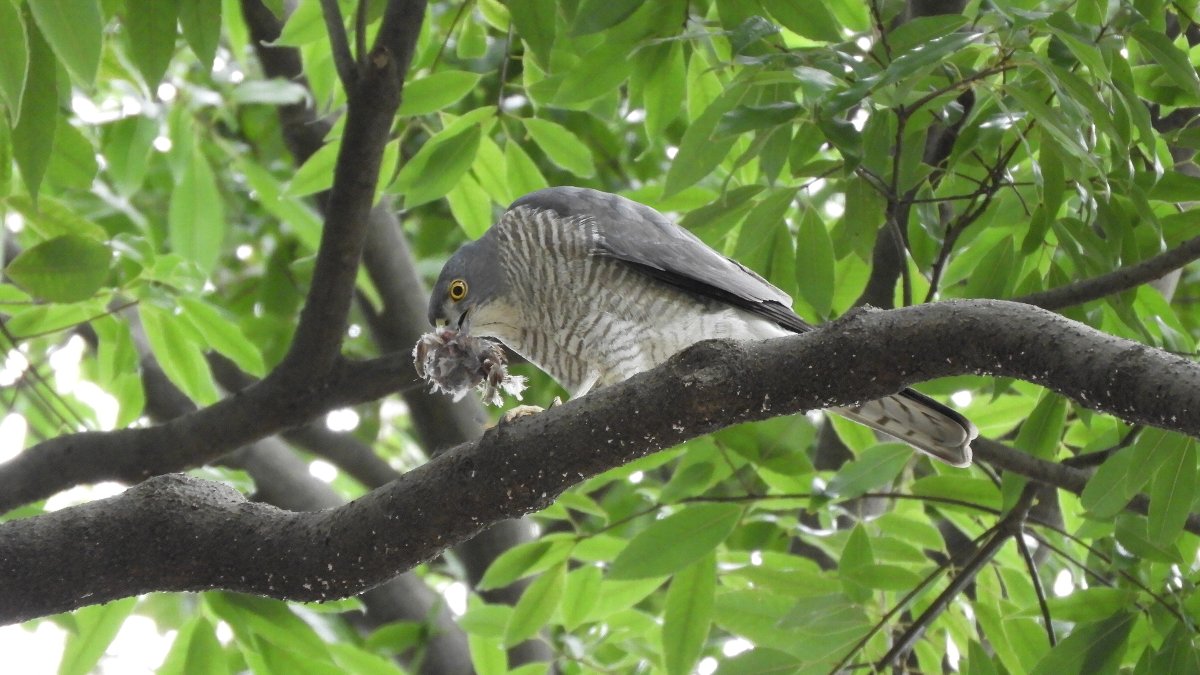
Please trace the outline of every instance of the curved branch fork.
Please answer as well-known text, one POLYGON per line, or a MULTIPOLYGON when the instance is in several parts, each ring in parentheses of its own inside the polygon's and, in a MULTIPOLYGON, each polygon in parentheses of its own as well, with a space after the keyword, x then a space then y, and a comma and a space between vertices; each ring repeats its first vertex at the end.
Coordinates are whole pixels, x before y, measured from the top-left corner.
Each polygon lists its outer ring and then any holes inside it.
POLYGON ((1200 367, 1191 361, 1098 331, 1042 309, 1004 301, 956 301, 890 311, 860 310, 809 334, 756 343, 702 342, 655 370, 545 412, 490 430, 480 440, 460 446, 348 505, 316 513, 293 513, 250 502, 229 487, 180 475, 154 477, 116 497, 0 525, 0 622, 12 622, 154 590, 184 591, 221 588, 296 600, 332 599, 363 592, 498 521, 542 509, 569 486, 628 461, 731 424, 878 397, 927 379, 966 373, 1014 377, 1041 384, 1094 408, 1136 422, 1200 434, 1200 367))

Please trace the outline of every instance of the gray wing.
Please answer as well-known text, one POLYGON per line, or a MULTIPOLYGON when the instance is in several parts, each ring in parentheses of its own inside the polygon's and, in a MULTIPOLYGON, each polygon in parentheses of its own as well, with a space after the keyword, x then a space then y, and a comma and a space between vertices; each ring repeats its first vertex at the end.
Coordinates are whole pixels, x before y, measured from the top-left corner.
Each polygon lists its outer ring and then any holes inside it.
POLYGON ((690 232, 672 222, 656 210, 618 195, 578 187, 553 187, 533 192, 514 202, 511 208, 520 206, 553 211, 563 218, 574 217, 588 218, 596 225, 599 237, 596 254, 625 261, 649 276, 692 293, 731 304, 763 316, 790 330, 804 332, 812 328, 791 310, 791 297, 745 266, 718 253, 690 232))
MULTIPOLYGON (((599 236, 596 254, 623 260, 646 274, 687 291, 747 309, 793 331, 802 333, 813 328, 791 311, 791 298, 753 271, 711 249, 698 238, 653 209, 620 196, 584 188, 556 187, 533 192, 514 202, 511 208, 520 206, 556 212, 561 218, 587 218, 596 224, 599 236)), ((902 439, 917 448, 956 467, 971 464, 970 442, 979 434, 972 423, 962 415, 935 400, 910 388, 891 396, 856 407, 836 409, 840 414, 902 439)))

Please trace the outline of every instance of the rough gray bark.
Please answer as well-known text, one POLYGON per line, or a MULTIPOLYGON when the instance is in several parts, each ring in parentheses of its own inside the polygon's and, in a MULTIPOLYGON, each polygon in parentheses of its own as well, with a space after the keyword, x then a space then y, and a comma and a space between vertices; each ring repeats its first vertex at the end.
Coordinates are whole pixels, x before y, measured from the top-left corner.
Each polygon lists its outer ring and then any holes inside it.
POLYGON ((542 509, 567 487, 620 464, 731 424, 882 396, 923 380, 965 373, 1011 377, 1038 383, 1092 408, 1132 421, 1200 435, 1200 364, 1114 336, 1035 307, 1003 301, 957 301, 885 311, 861 310, 808 334, 757 343, 706 342, 689 349, 653 371, 539 414, 488 431, 479 441, 457 447, 353 503, 317 513, 293 513, 250 502, 229 487, 177 475, 156 477, 112 498, 0 525, 0 621, 15 621, 154 590, 228 589, 297 600, 331 599, 355 594, 384 582, 493 523, 542 509))

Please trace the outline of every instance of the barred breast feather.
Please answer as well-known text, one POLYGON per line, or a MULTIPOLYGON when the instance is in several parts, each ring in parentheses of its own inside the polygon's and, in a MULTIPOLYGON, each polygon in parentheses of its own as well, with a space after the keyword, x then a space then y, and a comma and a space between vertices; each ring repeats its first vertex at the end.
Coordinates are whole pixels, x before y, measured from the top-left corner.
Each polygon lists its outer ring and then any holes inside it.
MULTIPOLYGON (((653 209, 616 195, 579 188, 549 188, 519 199, 486 236, 494 237, 508 287, 506 305, 513 319, 493 328, 493 334, 557 380, 573 396, 581 396, 593 387, 611 384, 658 365, 682 349, 707 338, 768 339, 813 329, 791 310, 791 298, 751 270, 713 250, 653 209)), ((969 421, 939 402, 909 389, 895 395, 833 412, 899 439, 955 467, 971 464, 970 443, 978 433, 969 421)))

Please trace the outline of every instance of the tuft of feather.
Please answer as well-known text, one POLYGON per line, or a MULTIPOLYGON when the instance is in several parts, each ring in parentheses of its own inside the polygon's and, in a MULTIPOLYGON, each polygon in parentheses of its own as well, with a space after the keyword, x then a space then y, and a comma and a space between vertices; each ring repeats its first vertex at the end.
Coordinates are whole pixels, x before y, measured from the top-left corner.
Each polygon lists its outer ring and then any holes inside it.
POLYGON ((479 389, 484 404, 499 406, 503 403, 502 392, 519 400, 526 385, 525 377, 508 374, 507 360, 503 349, 499 343, 482 338, 473 337, 449 328, 442 328, 421 336, 413 350, 414 366, 419 377, 431 383, 431 391, 449 394, 458 402, 473 388, 479 389))

